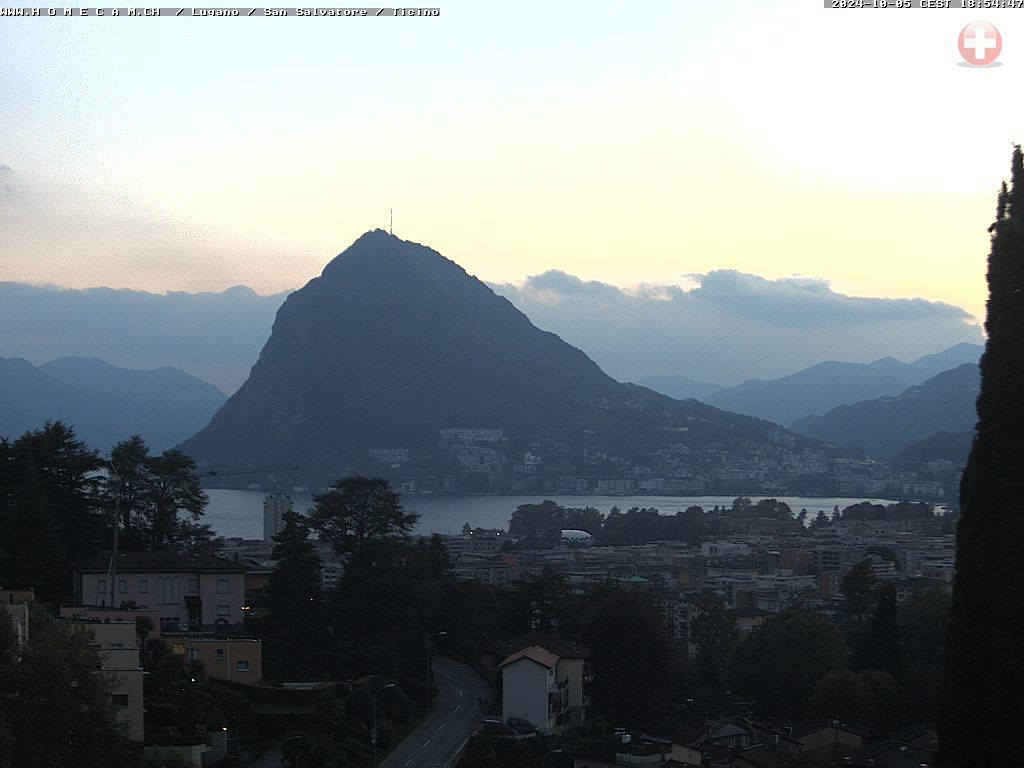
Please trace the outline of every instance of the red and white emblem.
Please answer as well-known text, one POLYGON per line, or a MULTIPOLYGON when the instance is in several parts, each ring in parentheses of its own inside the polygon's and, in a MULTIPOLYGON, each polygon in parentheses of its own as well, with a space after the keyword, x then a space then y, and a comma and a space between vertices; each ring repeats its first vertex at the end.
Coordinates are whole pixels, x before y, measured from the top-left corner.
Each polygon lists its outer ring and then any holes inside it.
POLYGON ((993 63, 999 56, 1002 45, 1001 35, 994 26, 986 22, 979 22, 967 24, 960 33, 958 43, 960 53, 967 63, 977 66, 983 66, 993 63))

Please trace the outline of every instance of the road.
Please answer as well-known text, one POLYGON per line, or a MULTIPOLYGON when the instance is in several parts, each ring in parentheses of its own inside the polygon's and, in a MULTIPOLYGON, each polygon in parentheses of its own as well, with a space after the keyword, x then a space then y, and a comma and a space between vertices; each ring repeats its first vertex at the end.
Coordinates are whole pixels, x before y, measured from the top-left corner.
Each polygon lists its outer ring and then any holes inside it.
POLYGON ((425 721, 380 762, 380 768, 445 768, 471 734, 479 713, 479 700, 491 696, 488 686, 482 678, 467 666, 447 659, 435 658, 432 667, 438 691, 432 711, 425 721))

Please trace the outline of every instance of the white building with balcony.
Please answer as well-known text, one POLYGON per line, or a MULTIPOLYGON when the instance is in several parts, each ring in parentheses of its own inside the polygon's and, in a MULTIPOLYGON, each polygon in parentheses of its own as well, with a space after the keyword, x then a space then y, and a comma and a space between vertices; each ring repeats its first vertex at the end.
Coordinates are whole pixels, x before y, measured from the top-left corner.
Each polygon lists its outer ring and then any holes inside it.
POLYGON ((543 645, 535 644, 514 652, 498 665, 502 671, 502 716, 506 719, 513 717, 528 720, 543 734, 559 733, 570 725, 583 722, 589 718, 591 671, 590 665, 581 652, 569 644, 557 640, 543 645))

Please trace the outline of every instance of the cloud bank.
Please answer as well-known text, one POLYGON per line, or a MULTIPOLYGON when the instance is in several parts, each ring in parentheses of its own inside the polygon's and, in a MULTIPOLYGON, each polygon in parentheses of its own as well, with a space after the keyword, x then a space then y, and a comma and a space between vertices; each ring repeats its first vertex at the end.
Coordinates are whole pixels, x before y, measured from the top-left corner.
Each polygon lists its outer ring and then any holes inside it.
POLYGON ((22 357, 37 365, 62 356, 97 356, 125 368, 150 369, 169 364, 213 384, 229 394, 243 383, 271 332, 274 317, 287 293, 262 296, 241 285, 218 293, 194 293, 175 292, 163 294, 105 288, 75 290, 0 281, 0 357, 22 357))
MULTIPOLYGON (((613 377, 629 382, 648 376, 678 375, 729 385, 752 377, 771 378, 782 376, 824 360, 866 362, 888 355, 908 361, 962 342, 980 343, 982 335, 972 316, 959 307, 924 300, 851 297, 835 292, 826 280, 806 278, 773 280, 733 271, 723 270, 688 277, 686 285, 644 285, 622 288, 552 270, 519 283, 491 285, 543 329, 552 331, 584 351, 613 377)), ((0 281, 0 357, 23 357, 37 365, 63 355, 98 356, 124 368, 149 368, 172 364, 231 393, 244 381, 270 333, 274 317, 287 292, 262 297, 243 285, 216 293, 154 293, 106 288, 75 290, 0 281)))
POLYGON ((908 361, 962 342, 981 343, 982 333, 974 317, 960 307, 926 300, 856 297, 837 293, 825 279, 798 277, 773 280, 732 270, 717 270, 701 275, 688 275, 686 285, 643 285, 625 289, 596 281, 585 281, 560 271, 549 271, 516 284, 491 284, 493 289, 510 300, 538 326, 554 332, 587 353, 612 376, 624 380, 675 374, 730 385, 749 378, 776 378, 824 360, 866 362, 889 355, 908 361))

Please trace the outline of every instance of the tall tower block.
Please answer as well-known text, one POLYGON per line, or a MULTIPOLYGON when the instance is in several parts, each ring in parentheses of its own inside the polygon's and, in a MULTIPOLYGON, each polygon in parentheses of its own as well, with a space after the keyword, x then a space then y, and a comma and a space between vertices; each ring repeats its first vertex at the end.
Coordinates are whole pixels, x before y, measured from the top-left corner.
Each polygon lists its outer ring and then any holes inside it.
POLYGON ((263 507, 263 540, 268 543, 272 542, 272 537, 281 531, 284 526, 283 517, 285 513, 293 510, 293 502, 290 496, 274 492, 266 497, 263 507))

